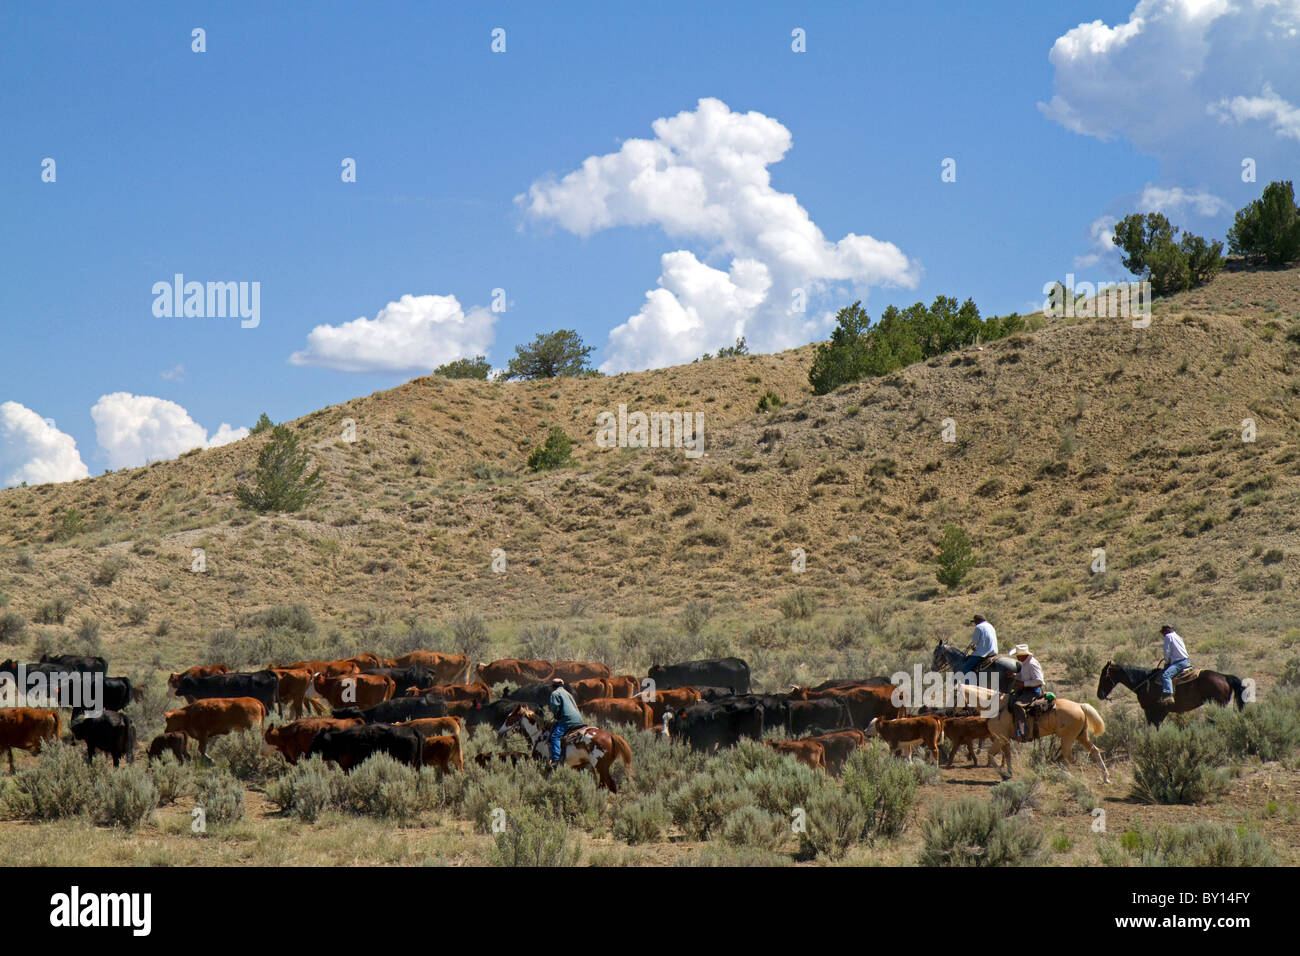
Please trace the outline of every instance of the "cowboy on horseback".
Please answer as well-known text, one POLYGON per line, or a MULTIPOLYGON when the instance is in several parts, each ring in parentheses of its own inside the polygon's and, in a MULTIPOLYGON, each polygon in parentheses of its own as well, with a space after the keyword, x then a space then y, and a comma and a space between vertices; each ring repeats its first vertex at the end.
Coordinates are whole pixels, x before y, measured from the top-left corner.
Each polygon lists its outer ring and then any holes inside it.
POLYGON ((552 678, 553 690, 549 698, 549 706, 556 720, 550 736, 550 758, 552 767, 558 766, 561 759, 563 738, 568 731, 584 726, 585 722, 572 695, 565 686, 562 678, 552 678))
POLYGON ((975 614, 970 623, 975 625, 969 652, 962 665, 962 673, 976 673, 988 658, 995 657, 998 653, 996 631, 982 614, 975 614))
POLYGON ((1020 666, 1009 702, 1015 725, 1014 739, 1018 741, 1028 740, 1026 706, 1044 695, 1044 681, 1041 666, 1025 644, 1020 644, 1013 647, 1012 654, 1019 662, 1020 666))
POLYGON ((1180 673, 1191 667, 1190 661, 1183 640, 1171 626, 1166 625, 1161 628, 1163 642, 1162 647, 1163 657, 1155 663, 1157 669, 1162 669, 1160 674, 1162 695, 1159 703, 1171 707, 1175 702, 1173 690, 1173 680, 1180 673))

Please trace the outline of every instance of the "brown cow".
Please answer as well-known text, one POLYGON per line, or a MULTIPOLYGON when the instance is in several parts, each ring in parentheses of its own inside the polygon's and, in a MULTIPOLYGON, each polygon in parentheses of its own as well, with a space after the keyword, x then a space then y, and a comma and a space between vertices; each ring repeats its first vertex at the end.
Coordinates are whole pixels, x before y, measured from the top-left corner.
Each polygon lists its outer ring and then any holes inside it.
POLYGON ((288 668, 269 668, 278 675, 279 681, 277 712, 283 714, 283 703, 288 702, 291 706, 291 716, 296 719, 302 716, 304 708, 310 706, 306 699, 312 685, 313 672, 306 668, 289 669, 288 668))
POLYGON ((463 700, 459 701, 446 701, 448 715, 460 718, 464 718, 468 714, 473 711, 479 709, 481 705, 477 701, 469 700, 463 700))
POLYGON ((308 669, 314 676, 321 675, 328 677, 342 676, 359 672, 361 668, 351 660, 313 660, 311 661, 297 661, 275 669, 295 670, 300 669, 308 669))
POLYGON ((195 701, 182 709, 164 712, 166 733, 179 732, 198 740, 200 754, 206 758, 206 747, 209 740, 214 737, 249 729, 265 721, 266 707, 255 698, 241 697, 237 698, 212 698, 195 701))
POLYGON ((281 753, 289 764, 295 764, 308 753, 317 735, 323 731, 341 730, 364 723, 362 718, 337 719, 333 718, 304 718, 283 725, 267 728, 264 735, 263 755, 269 755, 276 752, 281 753))
POLYGON ((373 653, 365 652, 345 659, 343 660, 357 665, 358 670, 365 670, 373 668, 388 667, 398 666, 391 659, 383 658, 373 653))
POLYGON ((631 698, 637 695, 641 690, 641 679, 631 675, 622 675, 608 678, 607 682, 610 690, 609 696, 617 698, 631 698))
POLYGON ((665 711, 679 713, 692 705, 701 701, 702 697, 700 691, 692 687, 685 687, 669 690, 656 690, 653 700, 646 701, 652 709, 654 722, 661 722, 665 711))
POLYGON ((463 753, 459 736, 453 735, 423 737, 423 747, 422 760, 424 766, 437 766, 441 772, 446 773, 453 767, 462 772, 464 771, 463 753))
POLYGON ((857 748, 866 744, 866 736, 863 731, 852 729, 845 729, 824 734, 806 737, 801 739, 821 743, 825 752, 827 772, 838 776, 852 754, 857 748))
POLYGON ((394 696, 396 685, 390 677, 382 675, 348 674, 337 677, 315 676, 309 696, 317 696, 327 701, 332 708, 356 706, 364 709, 390 699, 394 696))
POLYGON ((418 696, 433 695, 440 696, 447 701, 468 701, 480 704, 486 704, 490 699, 490 690, 487 684, 480 683, 435 685, 423 690, 412 688, 407 688, 407 696, 418 696))
POLYGON ((419 666, 427 668, 432 674, 436 683, 470 682, 470 662, 466 654, 448 654, 427 650, 416 650, 394 659, 390 666, 399 667, 419 666))
POLYGON ((867 736, 878 735, 889 744, 895 757, 906 749, 909 764, 912 760, 912 753, 917 745, 924 746, 932 755, 937 766, 939 759, 939 745, 943 738, 943 721, 939 718, 931 716, 897 718, 893 720, 874 718, 870 721, 866 729, 867 736))
POLYGON ((168 681, 169 687, 174 693, 178 686, 181 679, 188 676, 193 677, 204 677, 230 673, 229 668, 224 665, 209 665, 207 666, 194 666, 178 674, 170 674, 168 681))
MULTIPOLYGON (((975 716, 963 716, 943 719, 943 734, 953 745, 945 766, 952 767, 958 750, 965 744, 972 766, 978 766, 978 761, 974 746, 974 742, 992 738, 989 732, 987 718, 975 716)), ((993 747, 989 754, 988 766, 992 767, 999 748, 993 747)))
POLYGON ((770 740, 764 741, 765 745, 786 756, 793 756, 797 761, 806 765, 815 770, 826 772, 826 755, 823 745, 817 741, 805 739, 796 741, 780 741, 770 740))
POLYGON ((892 719, 906 715, 906 708, 894 703, 893 698, 897 685, 871 685, 865 686, 835 687, 820 691, 798 688, 793 689, 788 696, 792 700, 836 699, 843 701, 849 710, 854 726, 864 730, 873 718, 892 719))
POLYGON ((576 703, 580 706, 591 700, 602 698, 613 697, 609 680, 602 678, 589 678, 572 682, 568 687, 573 696, 576 703))
POLYGON ((11 775, 15 770, 13 748, 19 748, 35 754, 42 741, 49 739, 58 740, 62 732, 62 720, 58 710, 24 707, 0 707, 0 748, 7 750, 11 775))
POLYGON ((601 663, 571 660, 553 661, 550 677, 563 679, 567 684, 591 678, 608 678, 612 675, 609 667, 601 663))
POLYGON ((502 683, 508 683, 518 686, 533 682, 550 679, 553 669, 552 662, 543 660, 499 659, 488 663, 479 663, 475 672, 479 680, 491 686, 502 683))
POLYGON ((182 763, 189 759, 188 738, 184 733, 173 732, 158 735, 151 742, 147 751, 147 756, 149 760, 161 759, 164 753, 171 752, 178 763, 182 763))
POLYGON ((404 726, 416 731, 421 736, 427 738, 452 734, 463 739, 464 729, 464 722, 462 718, 454 716, 432 718, 420 718, 412 720, 398 722, 396 726, 404 726))
POLYGON ((606 697, 593 699, 580 704, 584 715, 598 724, 609 723, 616 723, 632 725, 638 729, 649 730, 653 727, 655 720, 651 706, 640 700, 606 697))

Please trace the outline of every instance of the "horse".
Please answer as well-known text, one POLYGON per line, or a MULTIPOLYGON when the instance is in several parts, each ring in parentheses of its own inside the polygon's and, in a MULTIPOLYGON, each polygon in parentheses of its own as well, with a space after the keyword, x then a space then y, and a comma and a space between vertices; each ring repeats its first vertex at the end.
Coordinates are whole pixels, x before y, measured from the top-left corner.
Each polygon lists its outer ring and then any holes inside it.
MULTIPOLYGON (((609 771, 615 759, 621 759, 629 776, 632 776, 632 754, 627 741, 620 735, 592 726, 584 726, 567 732, 562 741, 562 764, 577 769, 591 767, 597 776, 599 783, 612 793, 617 793, 617 785, 609 771)), ((520 704, 507 717, 497 732, 503 737, 516 730, 525 736, 535 753, 549 762, 549 736, 543 729, 535 712, 525 704, 520 704)))
MULTIPOLYGON (((967 655, 955 645, 941 640, 933 651, 932 666, 937 672, 949 668, 965 675, 969 672, 956 671, 964 664, 967 655)), ((990 670, 999 677, 998 688, 1011 687, 1019 671, 1019 665, 1013 658, 1003 655, 996 655, 990 670)), ((967 675, 964 683, 976 683, 967 675)))
MULTIPOLYGON (((1092 740, 1091 736, 1105 733, 1105 724, 1097 710, 1088 703, 1079 703, 1058 696, 1052 709, 1036 718, 1037 737, 1055 735, 1060 743, 1063 762, 1073 764, 1072 747, 1078 739, 1093 755, 1102 769, 1103 781, 1110 783, 1109 773, 1100 750, 1092 740)), ((988 718, 988 729, 993 742, 993 750, 990 760, 1001 750, 1003 756, 1002 776, 1007 779, 1012 775, 1010 743, 1014 732, 1013 716, 1009 707, 1001 706, 996 716, 988 718)))
POLYGON ((1098 699, 1105 700, 1117 685, 1122 685, 1136 693, 1149 725, 1159 726, 1168 713, 1193 711, 1209 700, 1226 707, 1235 696, 1238 710, 1244 710, 1244 683, 1236 676, 1203 669, 1192 679, 1182 682, 1175 677, 1173 706, 1160 703, 1162 692, 1159 669, 1148 670, 1136 667, 1128 667, 1108 660, 1101 672, 1097 692, 1098 699))

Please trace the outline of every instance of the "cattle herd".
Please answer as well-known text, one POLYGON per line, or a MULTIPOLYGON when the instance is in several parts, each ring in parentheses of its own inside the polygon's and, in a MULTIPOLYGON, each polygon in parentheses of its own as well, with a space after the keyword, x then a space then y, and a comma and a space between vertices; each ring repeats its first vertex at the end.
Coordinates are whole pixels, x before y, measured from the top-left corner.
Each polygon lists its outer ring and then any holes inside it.
MULTIPOLYGON (((467 656, 419 649, 391 660, 368 652, 339 660, 300 661, 237 674, 220 665, 197 666, 169 677, 169 688, 185 705, 164 713, 165 728, 145 749, 150 760, 171 752, 180 762, 190 757, 190 740, 205 758, 211 739, 263 726, 264 752, 281 754, 290 764, 315 754, 347 771, 378 752, 414 767, 435 766, 443 771, 464 770, 464 734, 483 724, 499 731, 520 708, 544 712, 556 677, 564 680, 586 718, 594 724, 617 724, 660 735, 702 752, 736 745, 743 737, 761 741, 772 730, 787 738, 767 740, 767 745, 816 769, 837 774, 855 749, 877 734, 899 754, 922 745, 937 762, 940 743, 947 735, 956 749, 965 744, 974 763, 974 742, 990 737, 984 718, 951 711, 913 714, 897 704, 896 687, 883 678, 833 680, 781 694, 751 692, 749 665, 738 657, 652 666, 645 678, 613 675, 607 666, 593 662, 502 659, 472 667, 467 656), (264 727, 272 710, 288 721, 264 727)), ((139 696, 126 678, 109 678, 104 658, 59 655, 25 666, 52 679, 89 674, 102 678, 102 707, 74 707, 69 727, 73 738, 86 744, 88 761, 100 750, 117 762, 135 758, 136 732, 126 707, 139 696)), ((63 736, 60 710, 35 707, 0 708, 0 747, 7 752, 12 773, 14 747, 35 753, 43 740, 63 736)), ((525 759, 525 753, 479 753, 479 763, 525 759)), ((17 664, 0 663, 0 680, 16 680, 17 664)))

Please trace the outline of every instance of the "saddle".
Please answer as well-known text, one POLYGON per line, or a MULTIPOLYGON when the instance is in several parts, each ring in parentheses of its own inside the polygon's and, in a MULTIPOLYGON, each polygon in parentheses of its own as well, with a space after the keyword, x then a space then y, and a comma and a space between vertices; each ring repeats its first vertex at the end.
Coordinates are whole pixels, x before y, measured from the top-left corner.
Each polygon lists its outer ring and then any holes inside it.
POLYGON ((562 743, 569 745, 580 745, 589 747, 598 728, 589 725, 585 725, 568 731, 562 736, 562 743))
POLYGON ((1173 684, 1176 685, 1192 681, 1199 677, 1203 669, 1199 668, 1188 668, 1174 677, 1173 684))

